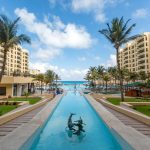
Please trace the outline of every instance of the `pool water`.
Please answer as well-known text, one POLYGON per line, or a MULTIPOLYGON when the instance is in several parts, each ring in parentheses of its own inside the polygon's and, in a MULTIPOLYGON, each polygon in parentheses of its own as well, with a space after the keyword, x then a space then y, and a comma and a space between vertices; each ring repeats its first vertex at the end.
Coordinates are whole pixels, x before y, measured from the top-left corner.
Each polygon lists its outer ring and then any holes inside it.
POLYGON ((69 91, 66 96, 64 96, 60 102, 50 118, 49 118, 40 135, 36 141, 32 144, 31 150, 122 150, 121 146, 116 140, 108 128, 103 121, 97 114, 95 111, 83 96, 81 96, 79 92, 71 91, 69 91), (80 116, 81 116, 83 120, 86 125, 84 127, 85 131, 86 131, 84 135, 79 136, 75 135, 70 136, 66 130, 67 122, 69 116, 71 112, 77 114, 72 118, 74 122, 74 120, 78 120, 80 116))

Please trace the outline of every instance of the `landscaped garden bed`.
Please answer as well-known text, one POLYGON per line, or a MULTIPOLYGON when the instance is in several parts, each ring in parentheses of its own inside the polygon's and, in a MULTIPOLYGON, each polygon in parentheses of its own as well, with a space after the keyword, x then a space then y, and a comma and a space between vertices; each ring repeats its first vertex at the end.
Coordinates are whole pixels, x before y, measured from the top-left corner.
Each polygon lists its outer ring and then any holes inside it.
POLYGON ((0 101, 0 116, 1 116, 7 113, 8 112, 9 112, 17 108, 21 105, 23 105, 23 102, 27 102, 32 105, 33 104, 34 104, 40 101, 41 99, 41 97, 13 97, 15 98, 10 98, 0 101))
POLYGON ((17 108, 19 106, 15 105, 0 105, 0 116, 5 114, 6 113, 11 111, 17 108))
POLYGON ((148 116, 150 116, 150 106, 133 106, 133 109, 142 113, 148 116))
MULTIPOLYGON (((125 98, 124 102, 130 102, 126 104, 129 104, 133 107, 129 107, 135 110, 148 116, 150 116, 150 104, 149 106, 148 101, 149 103, 150 101, 149 99, 145 99, 133 98, 125 98), (148 104, 144 104, 144 102, 148 102, 147 103, 148 104), (135 104, 134 102, 139 102, 135 104)), ((116 105, 120 105, 122 101, 121 102, 121 98, 107 98, 107 102, 108 101, 113 104, 116 105)))
POLYGON ((40 101, 41 99, 41 97, 26 97, 28 98, 24 97, 16 97, 14 98, 8 98, 7 101, 28 101, 30 105, 31 104, 34 104, 40 101))
MULTIPOLYGON (((126 98, 125 97, 124 102, 150 102, 150 100, 148 99, 132 98, 126 98)), ((113 104, 116 105, 120 105, 121 101, 122 103, 121 98, 114 97, 116 98, 107 98, 107 102, 108 101, 113 104)))

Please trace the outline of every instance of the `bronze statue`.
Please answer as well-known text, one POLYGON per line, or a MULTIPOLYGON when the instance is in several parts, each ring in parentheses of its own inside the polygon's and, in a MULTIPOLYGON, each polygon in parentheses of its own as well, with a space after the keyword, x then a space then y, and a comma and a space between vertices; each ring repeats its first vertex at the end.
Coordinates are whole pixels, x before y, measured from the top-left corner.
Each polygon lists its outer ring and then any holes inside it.
POLYGON ((71 113, 68 119, 68 126, 69 130, 75 131, 76 130, 72 127, 74 127, 74 123, 72 121, 72 116, 76 114, 72 113, 71 113))
POLYGON ((74 134, 79 136, 82 132, 85 132, 84 128, 83 130, 83 125, 85 125, 85 123, 83 123, 83 121, 81 117, 80 118, 79 120, 73 122, 75 122, 74 124, 72 121, 72 116, 76 114, 71 113, 68 119, 68 126, 69 130, 73 132, 73 134, 74 134))

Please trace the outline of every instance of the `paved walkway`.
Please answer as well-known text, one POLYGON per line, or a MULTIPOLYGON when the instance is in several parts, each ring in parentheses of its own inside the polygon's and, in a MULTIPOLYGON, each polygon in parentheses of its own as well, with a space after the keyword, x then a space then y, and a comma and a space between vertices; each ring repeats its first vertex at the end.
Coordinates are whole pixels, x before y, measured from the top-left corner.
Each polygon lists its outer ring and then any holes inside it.
POLYGON ((114 115, 121 121, 126 125, 132 127, 141 133, 149 137, 150 139, 150 126, 147 125, 132 118, 125 115, 110 108, 103 105, 104 107, 114 115))
POLYGON ((24 124, 29 122, 38 112, 40 112, 45 105, 42 106, 27 113, 12 120, 2 125, 0 125, 0 140, 6 136, 11 132, 15 130, 17 128, 24 124))
MULTIPOLYGON (((115 110, 105 106, 101 103, 103 106, 115 116, 123 123, 126 125, 131 127, 135 129, 141 133, 149 137, 150 139, 150 126, 143 123, 135 119, 130 117, 115 110)), ((98 100, 104 97, 100 94, 101 95, 97 94, 93 94, 92 96, 94 96, 92 97, 98 100)), ((132 109, 128 108, 130 110, 132 109)), ((131 110, 133 111, 134 111, 136 110, 131 110)))

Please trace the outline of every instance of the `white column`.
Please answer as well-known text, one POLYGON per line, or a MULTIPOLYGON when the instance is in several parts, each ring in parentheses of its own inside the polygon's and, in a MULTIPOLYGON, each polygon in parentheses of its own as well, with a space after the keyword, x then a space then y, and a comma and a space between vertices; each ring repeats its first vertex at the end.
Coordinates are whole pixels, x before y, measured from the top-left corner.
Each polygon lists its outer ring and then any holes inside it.
POLYGON ((17 96, 21 96, 21 88, 22 88, 21 84, 17 84, 17 96))

